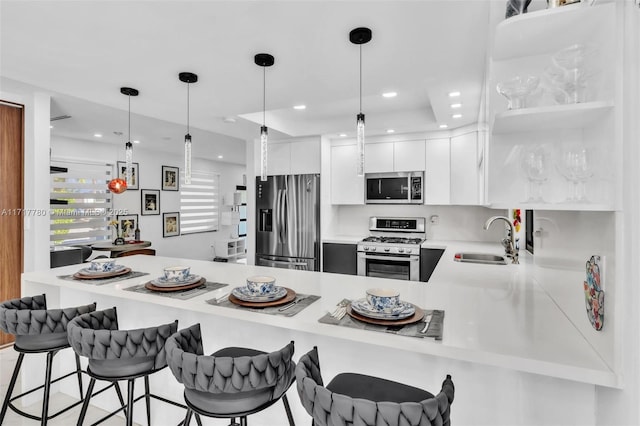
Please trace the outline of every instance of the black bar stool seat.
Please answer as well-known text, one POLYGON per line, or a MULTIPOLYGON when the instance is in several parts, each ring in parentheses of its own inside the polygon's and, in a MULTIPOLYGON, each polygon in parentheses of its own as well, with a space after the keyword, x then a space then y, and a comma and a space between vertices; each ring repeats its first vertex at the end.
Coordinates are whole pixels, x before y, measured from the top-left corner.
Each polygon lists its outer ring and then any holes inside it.
POLYGON ((377 402, 384 402, 384 401, 397 403, 410 402, 418 402, 435 397, 428 391, 422 389, 400 383, 376 377, 354 373, 342 373, 335 376, 325 388, 335 393, 349 396, 352 398, 359 398, 377 402))

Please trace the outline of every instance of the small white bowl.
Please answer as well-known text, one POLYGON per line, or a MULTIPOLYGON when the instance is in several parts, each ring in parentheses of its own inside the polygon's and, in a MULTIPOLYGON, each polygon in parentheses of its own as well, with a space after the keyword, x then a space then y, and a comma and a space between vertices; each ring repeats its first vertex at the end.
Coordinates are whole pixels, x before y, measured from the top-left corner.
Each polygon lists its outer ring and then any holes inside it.
POLYGON ((400 299, 399 300, 400 295, 398 291, 393 289, 376 288, 366 290, 366 297, 367 301, 374 310, 381 312, 389 311, 395 307, 399 303, 400 299))
POLYGON ((263 295, 268 294, 273 292, 276 281, 274 277, 266 276, 255 276, 247 278, 246 283, 247 288, 255 295, 263 295))
POLYGON ((109 259, 101 258, 99 259, 92 260, 90 265, 89 270, 99 272, 110 272, 114 270, 116 266, 116 259, 109 259))
POLYGON ((165 267, 163 270, 164 275, 163 276, 166 281, 175 282, 182 282, 186 281, 190 275, 190 266, 173 266, 171 267, 165 267))

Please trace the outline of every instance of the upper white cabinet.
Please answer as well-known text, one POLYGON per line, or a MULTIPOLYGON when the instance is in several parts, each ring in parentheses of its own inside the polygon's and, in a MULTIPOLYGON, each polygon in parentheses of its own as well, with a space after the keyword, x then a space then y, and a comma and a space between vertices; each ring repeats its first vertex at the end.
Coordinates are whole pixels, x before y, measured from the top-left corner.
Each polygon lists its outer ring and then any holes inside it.
MULTIPOLYGON (((313 174, 319 174, 321 169, 320 142, 320 138, 313 137, 287 141, 270 141, 268 145, 267 175, 313 174)), ((255 152, 256 175, 259 175, 260 161, 260 157, 259 144, 257 142, 255 152)))
POLYGON ((472 132, 456 136, 450 137, 450 203, 456 205, 477 205, 481 203, 480 196, 480 187, 482 172, 482 161, 481 157, 482 153, 478 145, 478 132, 472 132))
MULTIPOLYGON (((493 207, 517 207, 544 210, 615 210, 620 207, 619 187, 621 182, 622 136, 619 125, 622 120, 623 67, 622 42, 622 14, 615 13, 621 2, 611 2, 589 6, 579 4, 537 11, 512 17, 496 24, 488 76, 488 108, 490 128, 488 148, 487 203, 493 207), (540 80, 539 88, 528 96, 524 107, 510 110, 506 99, 496 91, 496 85, 516 76, 537 76, 540 80), (580 45, 585 53, 576 60, 583 69, 578 72, 562 71, 553 60, 558 51, 580 45), (571 94, 571 87, 580 87, 579 97, 568 96, 554 88, 553 77, 567 78, 577 74, 580 79, 564 86, 565 92, 571 94)), ((452 138, 452 165, 454 148, 452 138)), ((452 188, 455 182, 452 170, 452 188)))
POLYGON ((415 171, 421 171, 425 169, 425 140, 415 140, 413 141, 404 141, 373 143, 365 145, 365 173, 392 172, 415 171))
POLYGON ((450 175, 451 171, 450 162, 450 138, 436 139, 426 140, 425 149, 425 167, 424 194, 425 204, 444 205, 450 204, 451 200, 450 193, 450 175))
POLYGON ((406 141, 394 142, 394 150, 393 154, 394 166, 394 171, 418 171, 425 170, 425 140, 416 140, 414 141, 406 141))
POLYGON ((365 145, 365 173, 392 172, 394 171, 394 142, 386 142, 384 143, 371 143, 365 145))
POLYGON ((331 166, 330 170, 331 174, 331 204, 364 204, 364 177, 358 177, 356 173, 357 158, 357 146, 354 144, 350 145, 337 145, 331 147, 331 166))

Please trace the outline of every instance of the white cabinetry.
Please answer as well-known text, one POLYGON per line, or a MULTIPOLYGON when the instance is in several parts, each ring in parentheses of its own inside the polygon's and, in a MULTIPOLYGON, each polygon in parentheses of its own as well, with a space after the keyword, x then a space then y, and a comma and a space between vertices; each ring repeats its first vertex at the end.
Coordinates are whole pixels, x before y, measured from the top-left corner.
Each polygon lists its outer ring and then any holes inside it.
POLYGON ((365 145, 365 173, 418 171, 425 171, 425 163, 424 159, 425 149, 425 140, 417 140, 413 141, 404 141, 373 143, 365 145))
POLYGON ((476 205, 480 204, 480 183, 482 162, 480 158, 481 152, 478 148, 478 142, 477 131, 465 134, 451 137, 450 142, 450 203, 456 205, 476 205))
POLYGON ((425 170, 425 140, 417 140, 415 141, 406 141, 394 142, 393 160, 394 162, 394 171, 420 171, 425 170))
POLYGON ((500 22, 496 28, 488 80, 490 136, 488 162, 487 201, 491 207, 515 207, 544 210, 616 210, 620 204, 622 134, 619 125, 621 121, 622 76, 621 34, 616 25, 616 1, 583 8, 582 4, 544 10, 516 16, 500 22), (553 64, 552 57, 556 52, 577 43, 590 47, 585 62, 588 77, 586 81, 586 98, 579 103, 558 104, 554 96, 545 88, 535 96, 528 97, 526 108, 508 110, 506 100, 495 91, 496 84, 518 75, 534 75, 544 80, 544 74, 553 64), (587 167, 591 172, 581 178, 586 190, 586 199, 576 203, 572 193, 575 184, 565 177, 563 159, 580 150, 587 150, 587 167), (525 170, 523 159, 527 153, 535 149, 541 159, 536 181, 525 170), (536 187, 540 190, 541 197, 531 198, 536 187))
POLYGON ((364 177, 358 177, 356 173, 357 157, 357 147, 354 143, 353 145, 337 145, 331 147, 331 204, 364 204, 364 177))
MULTIPOLYGON (((315 137, 286 141, 270 141, 268 145, 267 175, 316 174, 320 173, 321 168, 320 163, 320 138, 315 137)), ((255 154, 255 173, 259 176, 260 162, 260 158, 259 143, 256 143, 255 154)))
POLYGON ((246 250, 245 239, 243 238, 241 239, 223 239, 214 241, 214 252, 216 257, 224 258, 235 261, 239 258, 244 258, 246 250))
POLYGON ((437 139, 427 140, 425 146, 425 169, 424 192, 425 204, 444 205, 450 204, 450 138, 437 139))
POLYGON ((394 172, 394 142, 385 142, 383 143, 373 143, 365 145, 365 173, 394 172))

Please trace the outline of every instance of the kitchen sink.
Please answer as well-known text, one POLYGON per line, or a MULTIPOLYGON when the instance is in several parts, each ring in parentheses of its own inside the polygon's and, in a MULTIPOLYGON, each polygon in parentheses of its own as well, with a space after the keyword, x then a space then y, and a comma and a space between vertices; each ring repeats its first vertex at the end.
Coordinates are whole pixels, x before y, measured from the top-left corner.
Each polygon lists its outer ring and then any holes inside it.
POLYGON ((454 256, 454 261, 469 263, 489 264, 496 265, 506 265, 507 263, 504 257, 498 255, 482 253, 456 253, 454 256))

